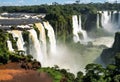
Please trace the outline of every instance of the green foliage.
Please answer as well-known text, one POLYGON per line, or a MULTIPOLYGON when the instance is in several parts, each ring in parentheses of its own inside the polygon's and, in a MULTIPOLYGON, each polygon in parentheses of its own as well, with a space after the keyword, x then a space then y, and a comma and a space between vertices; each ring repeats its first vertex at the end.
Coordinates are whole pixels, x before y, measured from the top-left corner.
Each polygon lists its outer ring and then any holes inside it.
POLYGON ((32 55, 27 55, 26 58, 27 56, 27 61, 30 62, 32 61, 33 57, 32 55))
MULTIPOLYGON (((29 61, 31 61, 33 57, 31 55, 25 56, 24 57, 25 52, 23 51, 17 51, 17 45, 16 47, 17 38, 14 39, 12 36, 12 34, 5 32, 7 31, 0 30, 0 63, 5 64, 9 61, 14 62, 19 62, 20 59, 24 58, 29 61), (10 52, 8 51, 8 47, 7 43, 8 39, 12 42, 12 45, 15 51, 16 52, 10 52)), ((27 32, 24 32, 24 36, 25 40, 28 34, 27 32)))
POLYGON ((112 64, 107 66, 106 68, 103 68, 102 65, 96 64, 89 64, 84 68, 86 69, 86 73, 85 76, 82 72, 78 72, 77 75, 76 79, 75 76, 71 73, 68 72, 64 69, 59 69, 59 67, 57 66, 51 68, 47 67, 49 68, 42 68, 38 70, 41 72, 47 72, 52 78, 53 76, 53 82, 118 82, 120 81, 120 77, 117 66, 116 65, 112 65, 112 64))
POLYGON ((1 53, 3 54, 0 54, 0 63, 6 64, 7 63, 9 59, 9 55, 5 53, 1 53))
POLYGON ((22 33, 23 38, 24 42, 30 43, 29 42, 29 32, 26 30, 25 29, 22 33))
POLYGON ((15 26, 10 26, 12 27, 9 29, 14 30, 17 28, 15 26))
POLYGON ((87 71, 86 75, 84 77, 84 82, 88 82, 86 81, 93 82, 111 82, 105 79, 109 79, 108 78, 106 75, 106 69, 101 66, 102 65, 96 64, 88 64, 86 67, 86 71, 87 71))
POLYGON ((73 82, 75 78, 74 74, 71 73, 66 71, 65 69, 59 69, 59 68, 56 64, 55 67, 49 68, 51 67, 43 68, 39 69, 38 71, 42 72, 46 72, 53 78, 53 82, 73 82))
POLYGON ((11 52, 7 53, 8 58, 9 56, 9 61, 14 62, 20 62, 20 60, 24 60, 23 59, 27 61, 28 62, 32 62, 33 57, 30 55, 26 55, 25 57, 25 52, 23 51, 14 51, 16 52, 11 52))
POLYGON ((114 82, 120 82, 120 74, 119 75, 115 75, 114 78, 113 76, 114 82))
POLYGON ((22 57, 19 55, 15 53, 13 53, 9 55, 9 60, 10 58, 11 62, 19 62, 19 61, 22 57))
POLYGON ((9 59, 9 55, 7 55, 8 50, 7 46, 8 34, 8 33, 0 29, 0 63, 4 63, 3 64, 7 63, 9 59))
POLYGON ((16 43, 17 43, 17 39, 18 38, 14 39, 11 33, 9 33, 9 39, 12 43, 12 46, 14 50, 17 50, 18 49, 16 43))
POLYGON ((53 68, 48 68, 50 67, 46 68, 42 68, 38 70, 41 72, 45 72, 49 74, 53 79, 53 82, 60 82, 60 80, 61 80, 63 76, 62 73, 61 73, 55 69, 53 68))
POLYGON ((37 36, 39 40, 40 32, 36 26, 35 27, 35 23, 33 27, 37 33, 37 36))

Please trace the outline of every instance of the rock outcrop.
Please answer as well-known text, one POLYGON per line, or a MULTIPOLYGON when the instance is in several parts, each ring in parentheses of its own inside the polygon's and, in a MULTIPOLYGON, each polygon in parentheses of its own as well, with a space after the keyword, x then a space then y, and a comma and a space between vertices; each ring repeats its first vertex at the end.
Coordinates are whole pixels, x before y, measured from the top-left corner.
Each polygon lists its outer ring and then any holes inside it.
POLYGON ((117 32, 115 35, 115 40, 113 44, 112 48, 104 49, 101 55, 101 58, 106 65, 108 64, 112 64, 116 62, 115 61, 114 58, 117 53, 120 53, 120 32, 117 32))

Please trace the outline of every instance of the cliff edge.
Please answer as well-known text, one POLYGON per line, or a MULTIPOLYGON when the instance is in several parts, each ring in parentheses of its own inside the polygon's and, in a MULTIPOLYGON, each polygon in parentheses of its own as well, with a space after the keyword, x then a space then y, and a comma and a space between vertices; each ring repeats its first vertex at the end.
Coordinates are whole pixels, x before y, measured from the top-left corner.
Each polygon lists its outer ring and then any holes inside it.
POLYGON ((114 58, 117 53, 120 53, 120 32, 117 32, 115 35, 115 37, 114 42, 112 47, 107 49, 104 49, 101 55, 101 58, 103 62, 107 65, 110 64, 115 63, 115 62, 114 58))

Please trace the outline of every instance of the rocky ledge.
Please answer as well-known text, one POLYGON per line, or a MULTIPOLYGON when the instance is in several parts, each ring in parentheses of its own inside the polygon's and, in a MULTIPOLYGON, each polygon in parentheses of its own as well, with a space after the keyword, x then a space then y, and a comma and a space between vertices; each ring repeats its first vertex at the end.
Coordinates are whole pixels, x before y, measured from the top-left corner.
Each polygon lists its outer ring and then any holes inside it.
POLYGON ((103 62, 107 65, 112 63, 116 63, 115 62, 114 58, 117 53, 120 53, 120 32, 117 32, 115 35, 115 40, 112 47, 107 49, 104 49, 101 55, 101 58, 103 62))

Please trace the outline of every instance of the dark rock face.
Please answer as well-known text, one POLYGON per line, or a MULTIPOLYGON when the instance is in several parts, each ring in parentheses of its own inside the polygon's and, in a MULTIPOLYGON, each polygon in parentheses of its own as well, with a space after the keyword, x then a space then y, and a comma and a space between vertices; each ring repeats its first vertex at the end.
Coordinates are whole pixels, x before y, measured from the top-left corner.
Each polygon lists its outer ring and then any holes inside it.
POLYGON ((115 35, 115 40, 113 44, 112 48, 104 49, 101 55, 101 58, 106 65, 110 64, 115 63, 115 62, 114 58, 116 54, 120 52, 120 32, 117 32, 115 35))
POLYGON ((94 29, 96 29, 96 27, 97 15, 95 14, 88 14, 86 18, 86 20, 83 27, 85 28, 82 28, 89 32, 90 31, 94 29))
POLYGON ((115 40, 112 48, 117 51, 120 51, 120 32, 117 32, 115 35, 115 40))

